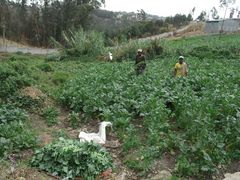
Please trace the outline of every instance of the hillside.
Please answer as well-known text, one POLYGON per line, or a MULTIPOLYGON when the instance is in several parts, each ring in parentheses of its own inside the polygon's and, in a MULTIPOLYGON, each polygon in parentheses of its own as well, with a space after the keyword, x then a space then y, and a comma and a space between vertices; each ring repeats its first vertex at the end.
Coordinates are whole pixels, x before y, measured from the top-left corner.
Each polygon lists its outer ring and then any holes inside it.
MULTIPOLYGON (((118 31, 134 25, 135 23, 139 22, 139 18, 137 13, 118 12, 106 11, 108 10, 95 9, 91 14, 91 19, 89 23, 89 25, 91 29, 95 29, 99 31, 106 32, 114 30, 114 31, 118 31)), ((160 20, 164 19, 164 17, 160 17, 155 15, 146 14, 146 20, 149 21, 153 21, 160 20)))

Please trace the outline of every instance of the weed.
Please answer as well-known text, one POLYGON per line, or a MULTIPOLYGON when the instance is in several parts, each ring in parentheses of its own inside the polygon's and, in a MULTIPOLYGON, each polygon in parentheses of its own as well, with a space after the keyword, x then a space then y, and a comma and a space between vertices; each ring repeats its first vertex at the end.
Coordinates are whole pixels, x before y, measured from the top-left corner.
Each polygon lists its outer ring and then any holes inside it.
POLYGON ((72 127, 75 128, 78 126, 79 122, 79 113, 77 113, 73 111, 73 113, 72 111, 69 115, 70 121, 72 127))
POLYGON ((63 129, 59 129, 61 130, 55 130, 52 132, 52 136, 57 140, 59 140, 59 138, 69 138, 66 131, 63 129))
POLYGON ((49 126, 51 126, 57 123, 57 118, 59 114, 59 111, 54 107, 48 107, 44 108, 42 112, 42 116, 46 121, 49 126))
POLYGON ((38 68, 43 71, 46 72, 52 72, 53 70, 52 66, 46 63, 44 63, 39 65, 38 64, 38 68))
POLYGON ((18 122, 14 121, 7 124, 0 124, 0 157, 1 157, 9 153, 18 152, 21 150, 28 149, 32 148, 36 146, 36 137, 34 133, 27 129, 30 128, 20 122, 18 122))
POLYGON ((67 73, 63 72, 56 72, 53 74, 52 81, 55 83, 53 84, 59 85, 64 83, 68 80, 69 76, 67 73))

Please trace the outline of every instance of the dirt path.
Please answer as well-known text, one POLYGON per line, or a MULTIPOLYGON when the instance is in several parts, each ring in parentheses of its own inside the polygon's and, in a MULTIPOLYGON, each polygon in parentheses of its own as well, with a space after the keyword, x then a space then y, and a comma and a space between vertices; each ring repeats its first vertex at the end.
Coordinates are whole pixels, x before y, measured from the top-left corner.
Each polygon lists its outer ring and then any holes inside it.
POLYGON ((179 29, 173 31, 167 32, 160 34, 152 36, 150 36, 145 38, 141 38, 139 39, 140 41, 151 40, 159 39, 164 38, 170 38, 177 37, 199 35, 199 34, 203 34, 203 31, 204 23, 200 22, 191 22, 190 24, 179 29))
POLYGON ((45 48, 40 48, 32 47, 22 44, 7 40, 2 40, 4 39, 0 38, 0 52, 4 52, 15 53, 17 52, 28 53, 35 55, 45 55, 53 53, 57 53, 58 52, 57 49, 45 48))
POLYGON ((58 51, 55 49, 51 49, 39 48, 23 46, 21 47, 22 46, 12 45, 1 45, 0 43, 0 52, 4 52, 13 53, 17 52, 28 53, 35 55, 45 55, 53 53, 57 53, 58 51))

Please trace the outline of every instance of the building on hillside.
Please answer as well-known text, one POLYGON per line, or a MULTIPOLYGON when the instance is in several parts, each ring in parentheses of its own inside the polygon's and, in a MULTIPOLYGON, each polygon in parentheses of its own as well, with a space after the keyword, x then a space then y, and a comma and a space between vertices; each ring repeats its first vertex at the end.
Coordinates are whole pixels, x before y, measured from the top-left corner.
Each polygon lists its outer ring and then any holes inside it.
POLYGON ((240 31, 240 18, 231 18, 233 19, 228 19, 222 20, 224 19, 214 20, 210 20, 206 21, 206 23, 204 31, 206 33, 218 33, 222 30, 227 33, 232 32, 240 31))

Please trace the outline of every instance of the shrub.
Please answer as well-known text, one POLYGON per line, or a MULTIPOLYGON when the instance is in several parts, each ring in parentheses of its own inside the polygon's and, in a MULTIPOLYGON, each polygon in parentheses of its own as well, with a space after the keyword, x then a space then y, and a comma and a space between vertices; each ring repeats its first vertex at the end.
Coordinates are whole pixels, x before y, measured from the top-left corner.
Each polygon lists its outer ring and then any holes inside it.
POLYGON ((77 113, 73 111, 72 113, 71 111, 70 118, 70 122, 72 127, 75 128, 78 126, 79 122, 79 113, 77 113))
POLYGON ((120 46, 111 50, 113 54, 113 59, 117 61, 121 61, 125 60, 130 59, 134 60, 135 58, 137 49, 142 48, 148 59, 151 59, 155 57, 156 56, 162 55, 164 51, 164 41, 163 41, 159 39, 155 40, 151 40, 139 41, 141 40, 130 41, 129 43, 123 44, 120 46))
POLYGON ((56 72, 53 74, 52 81, 55 82, 53 83, 57 85, 62 84, 66 82, 68 80, 69 76, 67 73, 63 72, 56 72))
POLYGON ((197 46, 199 47, 195 47, 191 50, 192 51, 188 53, 191 55, 197 57, 201 59, 203 59, 205 57, 209 57, 207 58, 213 57, 215 53, 214 52, 212 48, 208 46, 197 46))
POLYGON ((22 87, 30 85, 30 83, 29 74, 25 74, 25 72, 21 69, 24 69, 25 66, 23 64, 22 68, 19 68, 15 63, 13 64, 4 64, 0 66, 0 79, 1 83, 0 90, 0 98, 5 99, 5 100, 12 95, 18 91, 22 87))
POLYGON ((103 34, 95 31, 84 31, 81 27, 79 30, 73 31, 63 32, 64 46, 61 45, 53 39, 52 40, 61 50, 65 55, 73 57, 78 57, 84 55, 92 56, 96 56, 102 53, 104 49, 104 39, 103 34))
POLYGON ((8 63, 12 69, 18 73, 18 74, 23 75, 30 75, 31 72, 26 64, 20 61, 21 62, 17 61, 14 61, 16 62, 12 62, 8 63))
POLYGON ((46 63, 45 63, 38 65, 38 68, 43 71, 45 72, 49 72, 53 71, 53 69, 51 65, 46 63))
POLYGON ((61 56, 58 54, 49 54, 47 55, 45 60, 48 61, 60 61, 61 60, 61 56))
POLYGON ((12 56, 9 58, 9 61, 16 61, 16 57, 12 56))
POLYGON ((23 55, 24 53, 20 51, 17 51, 16 54, 19 55, 23 55))
POLYGON ((90 143, 81 143, 76 140, 66 140, 60 137, 60 141, 53 143, 48 145, 43 148, 36 151, 34 156, 32 159, 32 166, 36 167, 40 169, 61 177, 64 178, 73 179, 77 177, 81 177, 85 179, 94 179, 102 172, 112 167, 112 160, 110 156, 106 151, 106 150, 102 148, 98 145, 90 143))

